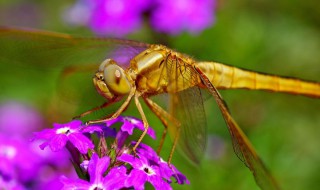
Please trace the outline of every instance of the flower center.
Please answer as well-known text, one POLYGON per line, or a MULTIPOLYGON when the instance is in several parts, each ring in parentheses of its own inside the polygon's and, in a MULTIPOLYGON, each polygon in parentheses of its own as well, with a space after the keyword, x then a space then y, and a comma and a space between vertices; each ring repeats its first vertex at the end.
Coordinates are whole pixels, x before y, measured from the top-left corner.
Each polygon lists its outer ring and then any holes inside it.
POLYGON ((148 166, 144 166, 143 171, 149 175, 154 175, 155 173, 155 172, 152 168, 148 166))
POLYGON ((71 127, 62 127, 64 128, 60 128, 56 130, 56 133, 59 134, 66 134, 67 135, 71 133, 73 131, 69 128, 71 127))

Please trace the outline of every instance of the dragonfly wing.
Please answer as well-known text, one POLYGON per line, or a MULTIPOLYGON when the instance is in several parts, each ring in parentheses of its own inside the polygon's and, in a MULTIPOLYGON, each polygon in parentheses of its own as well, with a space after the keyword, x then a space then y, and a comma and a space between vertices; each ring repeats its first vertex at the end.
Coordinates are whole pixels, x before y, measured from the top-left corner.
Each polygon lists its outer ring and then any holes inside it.
POLYGON ((194 70, 190 63, 186 63, 185 60, 180 59, 178 56, 169 56, 165 64, 164 71, 162 72, 163 78, 166 78, 168 85, 168 91, 170 96, 169 107, 169 113, 180 122, 180 131, 179 131, 179 126, 169 125, 169 131, 172 139, 175 139, 177 135, 179 135, 178 146, 190 160, 196 163, 199 163, 203 155, 205 149, 207 136, 207 131, 206 120, 202 97, 200 89, 196 84, 199 82, 198 74, 194 70))
POLYGON ((48 102, 51 102, 52 94, 58 92, 58 99, 62 99, 73 104, 77 104, 81 101, 81 105, 87 104, 85 108, 75 114, 79 114, 100 104, 105 100, 96 92, 92 82, 92 77, 102 61, 107 58, 113 58, 124 68, 129 66, 129 60, 136 55, 147 48, 149 44, 126 40, 107 38, 86 38, 76 37, 69 35, 36 30, 0 27, 0 73, 1 77, 0 86, 2 90, 0 97, 0 101, 13 98, 18 99, 39 105, 41 109, 47 110, 48 106, 48 102))
POLYGON ((0 27, 0 58, 22 63, 25 65, 29 64, 27 67, 40 66, 44 69, 46 67, 52 67, 67 66, 73 64, 79 65, 80 64, 86 64, 90 63, 99 65, 105 58, 112 58, 119 62, 124 67, 129 66, 128 60, 147 48, 149 47, 149 44, 134 41, 109 38, 87 38, 77 37, 65 34, 43 31, 27 29, 20 29, 0 27))
POLYGON ((199 163, 204 153, 206 145, 207 135, 207 130, 205 114, 201 92, 198 87, 192 87, 188 89, 171 95, 170 96, 170 112, 181 124, 179 134, 177 126, 169 127, 170 134, 174 140, 175 135, 179 135, 178 146, 184 153, 189 159, 195 163, 199 163))
POLYGON ((249 140, 234 120, 228 110, 221 96, 217 90, 203 72, 199 69, 195 68, 200 75, 203 82, 206 86, 209 91, 214 97, 221 111, 229 130, 232 139, 234 151, 239 158, 253 173, 255 179, 257 183, 262 189, 266 190, 275 189, 279 189, 278 185, 257 154, 249 140))

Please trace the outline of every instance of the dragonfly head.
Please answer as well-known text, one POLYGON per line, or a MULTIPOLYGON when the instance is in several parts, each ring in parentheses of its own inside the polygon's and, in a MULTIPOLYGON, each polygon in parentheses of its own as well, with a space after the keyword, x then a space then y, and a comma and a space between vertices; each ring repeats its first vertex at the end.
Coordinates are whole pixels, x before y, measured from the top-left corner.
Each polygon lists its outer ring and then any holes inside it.
POLYGON ((125 72, 114 60, 110 59, 105 59, 107 60, 103 61, 99 67, 99 69, 96 73, 93 79, 94 84, 99 93, 103 96, 109 100, 119 96, 125 95, 129 93, 131 88, 128 75, 127 76, 125 72))

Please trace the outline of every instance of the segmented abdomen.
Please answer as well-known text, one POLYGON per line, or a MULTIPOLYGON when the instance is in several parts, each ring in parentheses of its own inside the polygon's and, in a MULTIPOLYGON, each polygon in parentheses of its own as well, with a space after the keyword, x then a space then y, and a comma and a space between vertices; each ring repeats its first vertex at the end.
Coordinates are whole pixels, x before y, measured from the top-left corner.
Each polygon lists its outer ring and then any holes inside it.
POLYGON ((286 93, 297 94, 313 97, 320 98, 320 83, 316 82, 310 82, 297 79, 293 78, 288 78, 265 74, 258 73, 251 71, 245 70, 230 66, 218 63, 212 62, 200 62, 196 64, 208 77, 214 86, 221 89, 241 88, 257 90, 268 90, 278 92, 282 92, 286 93))

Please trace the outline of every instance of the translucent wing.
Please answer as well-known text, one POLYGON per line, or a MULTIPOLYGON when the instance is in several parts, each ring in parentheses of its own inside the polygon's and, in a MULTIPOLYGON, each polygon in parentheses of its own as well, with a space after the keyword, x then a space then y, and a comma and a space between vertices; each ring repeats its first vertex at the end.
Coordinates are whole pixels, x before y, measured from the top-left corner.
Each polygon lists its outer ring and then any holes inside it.
MULTIPOLYGON (((207 130, 204 108, 200 90, 198 87, 192 87, 188 89, 175 94, 170 94, 170 112, 181 124, 180 134, 178 142, 178 146, 185 154, 189 159, 195 163, 199 163, 204 153, 206 145, 207 133, 206 128, 207 130)), ((177 130, 176 126, 171 126, 169 130, 173 139, 177 134, 177 130)))
POLYGON ((86 38, 76 37, 64 34, 35 30, 0 27, 0 86, 2 90, 0 97, 0 101, 12 98, 16 98, 41 105, 41 108, 48 107, 49 103, 53 97, 54 92, 58 90, 60 95, 67 96, 68 101, 75 103, 81 102, 84 104, 89 103, 86 108, 77 114, 99 105, 105 100, 98 95, 92 83, 92 77, 101 62, 107 58, 112 58, 125 68, 129 66, 129 60, 136 55, 147 48, 149 44, 126 40, 106 38, 86 38), (19 97, 19 93, 24 95, 19 97), (96 102, 99 98, 99 103, 96 102))
POLYGON ((258 185, 264 190, 279 189, 278 185, 265 166, 262 161, 258 156, 256 152, 250 142, 246 136, 237 124, 233 119, 226 106, 223 100, 217 90, 212 84, 203 72, 199 68, 195 68, 201 77, 202 81, 206 86, 209 91, 214 97, 222 113, 229 130, 232 139, 234 151, 239 158, 253 173, 255 179, 258 185))
POLYGON ((186 155, 190 160, 196 163, 199 163, 203 155, 205 149, 207 136, 207 128, 204 107, 201 92, 198 86, 195 85, 199 82, 198 76, 191 65, 185 62, 185 61, 173 56, 168 58, 165 64, 166 73, 164 72, 168 81, 169 94, 170 98, 169 105, 169 113, 181 123, 180 132, 178 126, 169 125, 169 131, 173 140, 179 134, 178 146, 186 155))
POLYGON ((85 64, 99 64, 104 59, 109 58, 113 58, 123 66, 126 67, 130 63, 126 62, 131 58, 147 48, 148 44, 127 40, 107 38, 89 38, 75 37, 70 35, 44 31, 32 30, 25 30, 10 28, 0 27, 0 57, 11 62, 18 62, 29 67, 32 66, 53 67, 66 66, 74 64, 78 65, 85 64))

